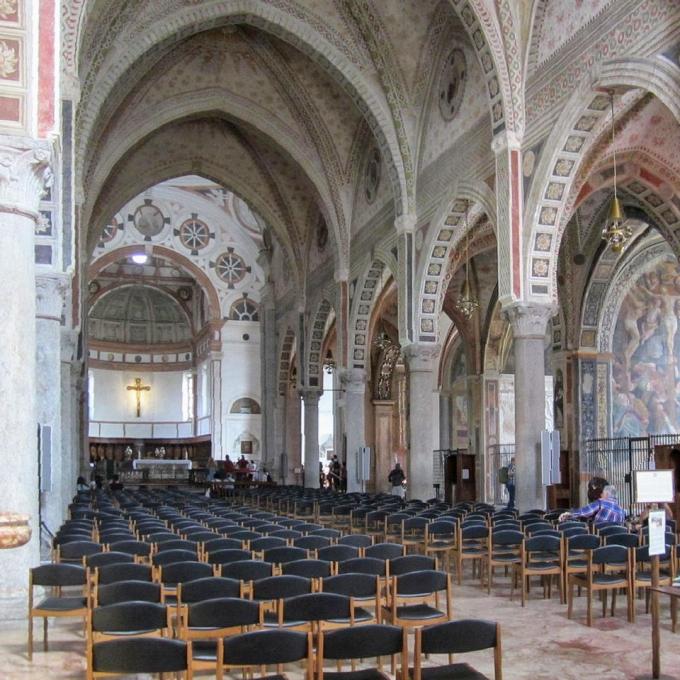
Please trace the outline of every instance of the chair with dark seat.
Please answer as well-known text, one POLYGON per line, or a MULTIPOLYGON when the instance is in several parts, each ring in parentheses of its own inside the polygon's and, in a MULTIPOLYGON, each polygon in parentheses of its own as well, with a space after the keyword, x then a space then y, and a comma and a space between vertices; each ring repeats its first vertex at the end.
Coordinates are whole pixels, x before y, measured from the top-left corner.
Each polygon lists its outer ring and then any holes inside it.
POLYGON ((221 576, 242 581, 247 590, 246 584, 252 581, 262 579, 273 575, 273 565, 269 563, 259 560, 249 560, 239 560, 219 565, 219 572, 221 576))
POLYGON ((172 550, 185 550, 199 554, 199 545, 196 541, 185 539, 181 539, 177 538, 177 539, 161 543, 156 545, 154 552, 158 553, 165 552, 172 550))
POLYGON ((478 651, 486 649, 494 649, 494 680, 502 680, 502 657, 500 625, 498 623, 479 620, 468 619, 437 624, 416 629, 415 636, 414 667, 410 673, 411 680, 489 680, 485 676, 466 663, 450 663, 451 655, 478 651), (440 655, 449 654, 449 664, 438 666, 423 666, 423 657, 436 654, 440 655))
POLYGON ((463 576, 463 566, 466 561, 472 562, 473 566, 473 578, 475 564, 479 565, 480 580, 483 570, 482 565, 487 553, 487 545, 489 529, 485 524, 473 525, 468 525, 464 522, 457 534, 458 543, 455 551, 458 583, 461 584, 463 576))
POLYGON ((385 532, 385 519, 388 513, 382 510, 376 510, 374 511, 367 512, 364 518, 364 533, 373 537, 378 540, 382 540, 385 532))
POLYGON ((228 537, 242 541, 247 546, 250 541, 264 537, 258 532, 246 529, 242 529, 236 532, 229 533, 228 537))
POLYGON ((261 603, 238 598, 216 598, 189 604, 180 620, 178 638, 192 642, 193 671, 215 671, 221 658, 220 649, 223 638, 257 629, 263 625, 263 609, 261 603))
POLYGON ((102 552, 89 555, 85 558, 85 566, 89 569, 93 569, 113 564, 130 563, 134 563, 134 556, 127 553, 115 551, 110 551, 108 552, 102 552))
POLYGON ((314 559, 304 559, 281 564, 281 572, 285 575, 296 575, 308 578, 323 578, 331 575, 332 567, 332 563, 327 561, 314 559))
POLYGON ((221 640, 219 650, 221 665, 218 669, 217 679, 221 680, 222 674, 226 669, 232 676, 232 671, 241 670, 244 677, 252 677, 256 674, 261 674, 265 666, 276 666, 278 675, 266 675, 269 680, 287 678, 281 674, 283 664, 305 661, 305 680, 313 680, 313 645, 311 633, 289 630, 270 629, 244 633, 221 640))
POLYGON ((286 539, 278 537, 266 536, 250 541, 249 547, 256 557, 263 554, 265 550, 277 547, 286 547, 288 543, 286 539))
POLYGON ((506 569, 506 573, 509 568, 513 568, 521 562, 521 546, 524 539, 524 533, 515 529, 507 529, 496 525, 488 535, 486 556, 487 592, 490 595, 496 566, 506 569))
POLYGON ((626 527, 616 524, 601 523, 595 527, 596 533, 602 537, 606 537, 618 534, 624 534, 629 532, 626 527))
POLYGON ((151 544, 135 540, 125 540, 108 544, 108 549, 111 551, 122 552, 130 554, 137 558, 149 560, 152 548, 151 544))
POLYGON ((620 533, 613 533, 604 536, 604 545, 618 545, 630 548, 638 548, 640 538, 638 534, 622 532, 620 533))
POLYGON ((283 563, 306 559, 309 557, 307 550, 301 548, 291 547, 277 547, 265 551, 263 555, 263 560, 274 565, 279 568, 283 563))
POLYGON ((349 545, 358 548, 362 554, 364 549, 372 545, 373 545, 373 537, 365 534, 347 534, 349 535, 342 536, 337 539, 337 543, 340 545, 349 545))
POLYGON ((547 580, 547 595, 550 599, 552 593, 551 588, 552 576, 558 576, 560 600, 564 604, 565 585, 564 580, 564 544, 561 538, 548 535, 538 535, 524 540, 521 544, 520 561, 514 565, 514 573, 519 576, 521 585, 521 605, 525 605, 530 578, 537 575, 541 577, 544 587, 544 598, 546 594, 546 578, 547 580))
POLYGON ((159 603, 163 602, 161 584, 152 582, 131 580, 115 582, 107 585, 98 586, 94 591, 93 596, 93 607, 105 606, 122 602, 137 601, 141 601, 159 603))
POLYGON ((192 679, 191 664, 191 645, 183 641, 160 638, 140 637, 142 638, 124 638, 95 643, 89 649, 87 680, 106 674, 138 674, 142 673, 155 674, 183 672, 188 680, 192 679))
POLYGON ((333 593, 353 598, 353 603, 361 605, 361 610, 355 608, 355 622, 375 621, 380 624, 382 611, 381 594, 381 582, 380 577, 367 574, 350 573, 331 576, 322 579, 320 583, 321 592, 333 593), (365 616, 365 606, 371 606, 374 615, 367 620, 365 616))
POLYGON ((92 541, 74 541, 72 542, 64 543, 57 546, 57 551, 56 562, 69 563, 84 565, 84 561, 87 556, 102 552, 104 548, 102 544, 92 541))
POLYGON ((65 617, 86 619, 88 609, 87 576, 86 569, 82 566, 73 564, 56 563, 42 565, 29 570, 28 603, 28 658, 32 660, 33 644, 33 618, 43 618, 43 638, 44 650, 48 652, 48 618, 61 618, 65 617), (33 591, 34 587, 52 588, 52 593, 35 604, 33 591))
POLYGON ((430 522, 428 518, 421 515, 402 520, 401 525, 401 534, 400 541, 405 547, 407 552, 411 546, 417 550, 424 545, 425 541, 426 529, 430 522))
POLYGON ((338 529, 328 528, 322 528, 308 532, 307 536, 319 536, 327 538, 334 540, 341 538, 343 532, 338 529))
POLYGON ((113 604, 93 608, 88 619, 88 646, 100 641, 125 636, 132 636, 136 637, 147 636, 165 637, 170 635, 171 631, 170 611, 164 604, 144 601, 124 601, 113 604))
POLYGON ((325 548, 331 545, 331 541, 328 537, 321 536, 309 534, 293 540, 293 546, 310 551, 316 551, 322 548, 325 548))
POLYGON ((151 561, 152 566, 157 568, 177 562, 185 562, 192 561, 196 562, 200 561, 196 552, 184 550, 170 550, 166 552, 152 554, 151 561))
POLYGON ((339 562, 337 565, 337 570, 339 574, 357 573, 385 577, 388 575, 388 561, 372 557, 361 557, 339 562))
POLYGON ((451 583, 449 574, 437 571, 418 571, 390 577, 390 585, 388 597, 388 604, 384 609, 385 619, 396 625, 402 625, 407 627, 416 626, 443 621, 451 620, 451 583), (440 606, 439 598, 442 591, 444 591, 445 602, 443 607, 440 606))
POLYGON ((603 616, 606 616, 607 602, 606 592, 611 591, 612 595, 611 615, 615 615, 616 591, 625 588, 627 601, 628 621, 632 622, 632 587, 630 549, 615 545, 610 545, 597 548, 587 552, 587 562, 585 574, 573 573, 569 575, 568 590, 568 618, 571 618, 573 607, 573 589, 575 585, 587 589, 587 625, 592 627, 592 594, 599 591, 602 595, 603 616), (614 572, 606 568, 614 566, 619 570, 614 572))
POLYGON ((389 514, 385 517, 384 528, 383 542, 397 542, 401 540, 402 529, 401 526, 403 520, 411 519, 412 515, 404 512, 396 512, 389 514))
POLYGON ((252 554, 249 550, 237 549, 224 549, 207 554, 207 562, 215 566, 220 566, 231 563, 241 561, 250 561, 252 558, 252 554))
POLYGON ((266 606, 264 620, 264 625, 277 626, 279 622, 279 610, 282 602, 285 598, 289 598, 304 594, 312 593, 313 579, 292 575, 279 575, 253 581, 251 585, 251 599, 262 602, 266 606))
POLYGON ((213 576, 177 584, 177 599, 178 607, 186 604, 190 604, 206 600, 225 598, 243 598, 243 586, 241 581, 231 578, 213 576))
POLYGON ((94 582, 99 585, 105 585, 119 581, 134 580, 138 580, 150 582, 153 580, 153 570, 150 565, 133 563, 117 563, 96 568, 94 575, 94 582))
POLYGON ((274 537, 278 537, 283 538, 289 541, 295 540, 296 538, 300 538, 304 535, 301 532, 290 529, 278 529, 280 530, 269 533, 268 536, 274 537))
MULTIPOLYGON (((649 612, 649 599, 652 576, 651 561, 648 545, 634 547, 631 551, 631 575, 633 598, 631 616, 634 623, 636 616, 635 593, 641 588, 645 594, 645 612, 649 612)), ((659 556, 660 563, 669 563, 669 569, 660 568, 658 586, 672 586, 674 574, 673 561, 673 546, 667 543, 665 553, 659 556)), ((671 598, 671 611, 673 622, 675 622, 676 599, 671 598)))
POLYGON ((336 563, 359 557, 359 549, 353 546, 336 544, 316 550, 317 559, 336 563))
POLYGON ((408 661, 407 630, 396 626, 383 624, 369 624, 360 626, 321 632, 319 636, 316 661, 316 680, 388 680, 389 676, 383 672, 382 657, 391 657, 391 676, 405 678, 408 661), (356 659, 362 660, 376 658, 375 667, 355 671, 356 659), (336 661, 335 671, 325 671, 324 661, 336 661), (346 660, 352 660, 352 670, 343 672, 341 663, 346 660), (399 674, 397 674, 396 657, 399 657, 399 674))
POLYGON ((398 543, 378 543, 364 549, 364 557, 372 557, 383 560, 392 560, 405 555, 405 546, 398 543))
POLYGON ((243 544, 240 540, 229 538, 220 538, 207 541, 202 545, 204 558, 211 553, 227 549, 235 549, 239 550, 243 548, 243 544))
POLYGON ((211 578, 214 574, 213 565, 202 562, 191 561, 187 562, 176 562, 158 568, 157 575, 158 581, 162 584, 164 597, 165 598, 176 595, 177 588, 178 584, 205 578, 211 578))
POLYGON ((426 526, 424 540, 424 554, 437 557, 441 554, 445 559, 444 563, 447 571, 451 571, 451 566, 456 563, 451 559, 455 555, 456 545, 456 533, 458 529, 457 523, 438 520, 434 520, 426 526))
MULTIPOLYGON (((295 629, 306 630, 317 633, 321 630, 354 625, 356 608, 351 597, 334 593, 322 592, 320 593, 310 593, 284 599, 279 608, 279 626, 295 629)), ((358 619, 371 620, 374 618, 364 610, 358 609, 358 619)))
POLYGON ((408 555, 389 560, 389 572, 390 576, 395 576, 412 572, 417 571, 437 570, 437 559, 429 556, 413 554, 415 555, 408 555))
POLYGON ((325 528, 325 527, 320 524, 313 523, 309 522, 307 522, 294 526, 295 530, 299 531, 304 534, 309 534, 310 532, 325 528))

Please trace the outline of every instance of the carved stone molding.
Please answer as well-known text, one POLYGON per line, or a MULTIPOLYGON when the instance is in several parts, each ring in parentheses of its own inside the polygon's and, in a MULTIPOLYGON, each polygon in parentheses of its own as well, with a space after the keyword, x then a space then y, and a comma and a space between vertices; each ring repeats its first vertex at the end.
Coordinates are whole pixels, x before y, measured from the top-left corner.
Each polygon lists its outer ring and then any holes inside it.
POLYGON ((322 393, 320 389, 303 388, 297 391, 302 398, 306 407, 310 407, 318 403, 322 393))
POLYGON ((551 317, 555 315, 556 311, 555 307, 550 305, 543 305, 515 303, 504 308, 503 313, 511 325, 514 339, 523 338, 541 338, 545 337, 548 322, 551 317))
POLYGON ((37 219, 39 203, 45 187, 52 186, 52 172, 50 166, 52 151, 49 143, 32 139, 0 135, 0 212, 9 212, 37 219))
POLYGON ((411 372, 422 372, 434 370, 436 362, 439 356, 441 349, 440 344, 430 343, 413 343, 402 348, 402 355, 405 359, 411 372))
POLYGON ((339 376, 341 384, 347 393, 362 394, 365 392, 367 377, 366 371, 362 369, 344 369, 340 371, 339 376))
POLYGON ((68 287, 68 281, 66 277, 52 275, 50 276, 40 276, 36 277, 36 316, 40 318, 60 321, 64 302, 64 297, 68 287))
POLYGON ((395 228, 398 234, 414 232, 417 222, 417 218, 415 214, 411 213, 407 213, 397 217, 395 220, 395 228))

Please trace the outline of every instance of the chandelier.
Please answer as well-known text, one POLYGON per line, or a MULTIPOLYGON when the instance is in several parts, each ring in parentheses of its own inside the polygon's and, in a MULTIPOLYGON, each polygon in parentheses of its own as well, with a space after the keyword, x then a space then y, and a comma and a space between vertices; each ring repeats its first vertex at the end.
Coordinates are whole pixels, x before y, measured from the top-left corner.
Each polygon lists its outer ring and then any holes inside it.
POLYGON ((613 253, 620 253, 628 240, 632 234, 632 228, 626 222, 626 217, 619 199, 617 195, 617 173, 615 143, 614 106, 614 95, 612 90, 610 93, 611 117, 611 132, 614 172, 613 176, 614 182, 614 195, 609 208, 607 219, 602 230, 602 238, 611 246, 613 253))
POLYGON ((479 307, 479 302, 472 294, 469 279, 469 272, 470 266, 469 258, 469 243, 468 216, 469 202, 466 202, 465 215, 465 281, 463 286, 462 293, 456 304, 457 309, 464 315, 466 319, 470 319, 479 307))
POLYGON ((336 368, 336 363, 332 356, 332 355, 329 349, 323 361, 323 366, 324 370, 327 374, 331 374, 336 368))

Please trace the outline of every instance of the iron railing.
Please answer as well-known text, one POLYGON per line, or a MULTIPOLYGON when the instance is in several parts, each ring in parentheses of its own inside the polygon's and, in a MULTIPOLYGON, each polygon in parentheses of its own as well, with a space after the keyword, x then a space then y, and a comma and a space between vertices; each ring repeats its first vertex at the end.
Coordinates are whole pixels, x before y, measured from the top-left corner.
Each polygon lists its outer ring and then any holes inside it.
POLYGON ((509 499, 506 486, 499 481, 499 471, 501 467, 507 467, 510 463, 511 459, 515 454, 515 443, 511 444, 502 444, 492 445, 488 447, 488 457, 491 467, 490 473, 491 493, 492 503, 495 505, 507 505, 509 499))

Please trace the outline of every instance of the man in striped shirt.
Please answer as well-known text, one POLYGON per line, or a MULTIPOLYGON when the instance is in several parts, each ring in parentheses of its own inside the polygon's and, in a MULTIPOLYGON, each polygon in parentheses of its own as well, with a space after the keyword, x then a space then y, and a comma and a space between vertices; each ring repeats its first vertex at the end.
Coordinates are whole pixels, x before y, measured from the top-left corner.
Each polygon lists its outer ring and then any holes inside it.
POLYGON ((608 485, 604 487, 601 498, 575 511, 563 513, 560 517, 560 521, 571 518, 593 518, 595 526, 607 522, 623 523, 625 519, 625 514, 623 510, 619 505, 616 496, 616 488, 612 485, 608 485))

